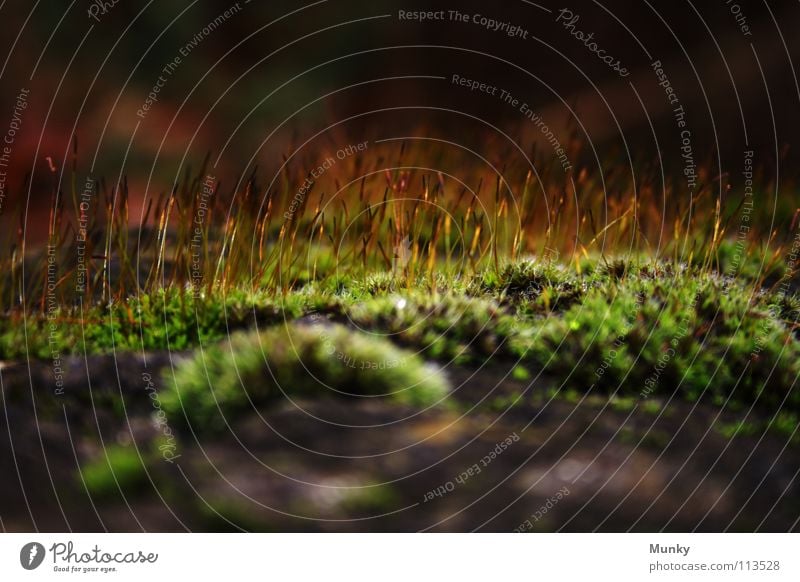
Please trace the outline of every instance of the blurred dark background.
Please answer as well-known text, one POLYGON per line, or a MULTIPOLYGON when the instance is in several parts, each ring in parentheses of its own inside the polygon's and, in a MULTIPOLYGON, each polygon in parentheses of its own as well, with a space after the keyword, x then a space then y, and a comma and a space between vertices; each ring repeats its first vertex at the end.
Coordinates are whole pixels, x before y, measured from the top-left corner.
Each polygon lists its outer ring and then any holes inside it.
POLYGON ((208 172, 229 183, 257 166, 267 180, 293 150, 320 132, 303 150, 338 147, 349 142, 422 133, 482 150, 492 125, 504 131, 524 149, 548 150, 542 135, 517 109, 495 97, 451 83, 453 73, 502 88, 531 106, 565 145, 572 134, 592 147, 584 148, 584 163, 597 164, 607 160, 661 162, 673 173, 682 168, 680 131, 651 63, 659 59, 686 113, 694 158, 736 185, 745 150, 752 150, 762 177, 794 176, 798 158, 795 134, 800 126, 800 93, 794 61, 800 52, 798 2, 725 1, 629 2, 572 1, 567 4, 513 0, 494 2, 302 1, 214 1, 22 2, 5 2, 0 10, 6 34, 0 39, 3 89, 0 98, 0 133, 7 132, 21 89, 30 90, 20 127, 10 147, 4 214, 15 200, 25 201, 30 183, 29 230, 35 234, 55 183, 64 188, 75 164, 78 185, 90 174, 114 182, 127 175, 134 198, 166 190, 189 168, 198 168, 207 154, 218 165, 208 172), (620 61, 631 74, 622 78, 556 20, 562 7, 580 17, 572 29, 592 33, 598 46, 620 61), (528 38, 512 37, 471 21, 475 14, 521 27, 528 38), (445 20, 420 23, 397 18, 400 10, 445 11, 445 20), (162 85, 149 111, 137 115, 162 74, 162 85), (449 9, 468 14, 469 22, 450 21, 449 9), (181 61, 168 76, 162 69, 180 55, 181 61))

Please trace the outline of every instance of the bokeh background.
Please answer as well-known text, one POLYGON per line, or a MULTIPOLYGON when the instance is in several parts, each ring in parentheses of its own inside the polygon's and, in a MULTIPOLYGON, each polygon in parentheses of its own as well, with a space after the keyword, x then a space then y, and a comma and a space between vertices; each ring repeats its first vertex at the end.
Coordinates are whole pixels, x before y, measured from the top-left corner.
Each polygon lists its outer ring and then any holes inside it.
POLYGON ((333 0, 313 2, 209 1, 150 2, 130 0, 108 3, 16 0, 2 5, 0 128, 10 123, 19 90, 30 89, 28 104, 10 156, 6 198, 28 202, 27 233, 30 241, 44 236, 51 191, 92 175, 114 183, 126 177, 133 202, 130 221, 135 223, 145 196, 168 190, 188 170, 197 171, 207 156, 217 164, 212 173, 226 185, 256 169, 267 178, 296 147, 328 126, 343 121, 314 139, 305 150, 324 151, 335 145, 413 132, 469 145, 485 145, 486 123, 502 128, 527 151, 547 149, 543 136, 512 107, 493 97, 456 86, 449 80, 454 73, 504 88, 539 112, 563 144, 573 136, 594 147, 582 149, 589 163, 630 158, 680 172, 680 139, 671 110, 650 63, 659 59, 686 111, 696 162, 737 185, 744 150, 756 150, 755 161, 763 175, 792 178, 799 158, 793 145, 800 115, 796 60, 800 47, 794 33, 800 14, 798 2, 617 2, 573 1, 567 7, 580 17, 575 29, 593 33, 597 44, 622 61, 631 74, 622 79, 554 20, 561 5, 520 0, 497 2, 360 2, 333 0), (470 22, 438 21, 419 23, 398 20, 398 10, 458 10, 516 24, 528 31, 527 39, 512 38, 470 22), (202 37, 168 78, 145 117, 136 116, 164 69, 198 34, 202 37), (202 30, 227 10, 233 13, 205 36, 202 30))

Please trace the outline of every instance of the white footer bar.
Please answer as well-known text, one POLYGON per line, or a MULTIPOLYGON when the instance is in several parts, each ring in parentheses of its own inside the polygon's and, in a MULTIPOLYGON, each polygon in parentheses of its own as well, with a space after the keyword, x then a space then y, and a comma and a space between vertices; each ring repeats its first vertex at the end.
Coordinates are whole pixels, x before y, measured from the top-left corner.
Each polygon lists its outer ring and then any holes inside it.
POLYGON ((202 580, 317 580, 329 582, 445 580, 472 581, 609 579, 614 581, 669 580, 799 580, 800 536, 786 534, 281 534, 6 534, 0 535, 0 580, 90 579, 95 580, 167 580, 172 576, 202 576, 202 580))

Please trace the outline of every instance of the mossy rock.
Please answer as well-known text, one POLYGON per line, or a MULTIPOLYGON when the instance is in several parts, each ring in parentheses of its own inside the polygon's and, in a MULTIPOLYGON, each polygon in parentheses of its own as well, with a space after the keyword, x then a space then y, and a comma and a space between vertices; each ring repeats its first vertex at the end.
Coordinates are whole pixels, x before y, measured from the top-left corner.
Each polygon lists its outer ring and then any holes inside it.
POLYGON ((359 397, 385 398, 404 405, 424 407, 436 404, 446 397, 449 386, 440 371, 428 365, 417 355, 397 348, 387 340, 335 324, 318 324, 292 323, 259 331, 234 333, 225 341, 197 351, 190 359, 178 365, 173 374, 168 372, 165 379, 168 389, 162 399, 162 406, 175 420, 187 419, 196 430, 220 429, 236 415, 249 409, 284 398, 325 396, 350 398, 359 397))

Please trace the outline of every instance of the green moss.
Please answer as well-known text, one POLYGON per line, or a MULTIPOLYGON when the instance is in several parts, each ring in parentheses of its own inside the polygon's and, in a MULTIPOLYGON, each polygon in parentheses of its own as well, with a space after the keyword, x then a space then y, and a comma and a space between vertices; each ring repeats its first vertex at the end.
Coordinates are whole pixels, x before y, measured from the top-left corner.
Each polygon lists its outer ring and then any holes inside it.
POLYGON ((395 341, 421 349, 431 357, 448 360, 454 358, 461 362, 496 353, 500 345, 514 330, 518 323, 512 315, 503 309, 494 300, 447 294, 438 296, 419 293, 412 293, 378 298, 351 306, 346 313, 349 319, 361 327, 390 333, 395 341))
POLYGON ((782 261, 774 261, 771 252, 767 247, 755 248, 743 244, 739 241, 727 240, 721 243, 717 249, 716 256, 716 267, 718 272, 727 276, 739 278, 746 283, 755 283, 760 281, 775 282, 786 274, 786 264, 782 261))
POLYGON ((622 412, 629 412, 635 408, 638 402, 637 398, 629 397, 625 397, 613 396, 609 401, 611 407, 615 410, 622 412))
POLYGON ((287 396, 355 396, 386 397, 403 404, 415 406, 428 406, 438 402, 447 394, 447 384, 440 372, 426 365, 417 355, 398 349, 386 340, 335 324, 313 325, 291 324, 271 328, 263 332, 241 332, 232 334, 228 340, 197 351, 194 356, 179 365, 173 374, 166 377, 168 389, 162 399, 162 407, 174 416, 184 415, 199 429, 219 429, 225 427, 226 419, 254 405, 260 405, 287 396))
POLYGON ((488 293, 498 298, 507 298, 520 305, 523 310, 539 313, 566 309, 580 300, 586 290, 586 281, 582 282, 562 267, 553 263, 542 263, 531 261, 507 264, 499 273, 487 270, 477 276, 470 288, 471 293, 488 293))
MULTIPOLYGON (((713 275, 686 274, 670 280, 635 278, 619 282, 614 288, 597 288, 589 291, 581 304, 568 309, 562 317, 548 318, 528 337, 523 334, 511 342, 517 354, 546 367, 545 372, 560 378, 568 378, 573 385, 590 385, 609 390, 621 387, 624 395, 643 398, 658 394, 670 394, 676 388, 689 400, 695 400, 704 393, 721 404, 731 396, 741 402, 757 402, 768 407, 779 405, 800 369, 800 350, 790 331, 762 305, 752 300, 747 289, 724 283, 713 275)), ((798 395, 789 393, 789 407, 797 407, 800 402, 798 395)))
POLYGON ((654 400, 649 399, 644 401, 641 405, 641 409, 644 413, 655 415, 660 413, 663 407, 661 402, 654 400))
POLYGON ((750 422, 743 420, 732 422, 719 422, 715 424, 715 428, 719 433, 727 438, 732 438, 736 436, 753 436, 759 434, 760 430, 758 424, 753 422, 750 422))
POLYGON ((640 440, 640 436, 632 428, 627 426, 623 426, 616 434, 616 440, 620 443, 626 445, 633 445, 637 444, 640 440))
POLYGON ((790 438, 793 443, 800 442, 800 430, 797 429, 800 425, 800 415, 786 411, 782 411, 776 415, 775 419, 768 425, 768 428, 786 437, 790 438))
POLYGON ((769 421, 756 420, 755 418, 746 419, 730 422, 718 422, 715 426, 716 431, 727 438, 733 438, 739 436, 758 436, 766 432, 777 434, 789 439, 794 444, 800 442, 800 431, 797 430, 800 423, 800 417, 795 413, 784 411, 780 411, 774 418, 769 421))
POLYGON ((280 321, 285 317, 297 316, 313 302, 299 294, 281 302, 266 294, 235 290, 224 296, 200 297, 184 289, 168 288, 149 294, 145 294, 103 306, 88 306, 83 310, 61 307, 48 318, 34 313, 23 322, 15 316, 0 323, 0 356, 6 358, 35 357, 49 359, 55 349, 62 354, 79 353, 104 353, 113 350, 165 349, 182 350, 225 336, 227 330, 280 321))
MULTIPOLYGON (((769 289, 757 289, 746 278, 721 276, 715 271, 678 263, 649 261, 639 258, 597 260, 578 274, 556 264, 525 261, 480 271, 463 279, 445 269, 422 275, 361 271, 354 274, 335 274, 279 294, 232 288, 225 294, 198 298, 187 290, 171 287, 106 306, 87 307, 83 317, 73 309, 58 308, 52 321, 32 314, 24 322, 17 314, 0 321, 0 357, 7 359, 28 357, 52 358, 54 353, 99 352, 147 349, 187 350, 224 339, 230 331, 265 327, 322 314, 333 320, 389 337, 393 343, 408 346, 430 358, 457 365, 482 363, 489 358, 517 362, 511 377, 527 382, 529 369, 541 370, 555 382, 583 392, 590 388, 644 401, 654 396, 669 396, 677 388, 679 396, 691 402, 699 400, 738 409, 755 402, 769 409, 782 402, 800 367, 797 321, 800 310, 800 296, 791 293, 790 278, 776 280, 769 289)), ((800 392, 789 393, 785 405, 791 413, 800 408, 800 392)), ((722 256, 730 250, 723 243, 722 256)))
POLYGON ((112 495, 121 491, 126 495, 131 493, 146 482, 146 473, 145 468, 137 450, 131 446, 112 445, 105 448, 102 455, 96 460, 83 464, 79 470, 79 478, 85 485, 90 495, 100 497, 112 495))
POLYGON ((496 396, 489 401, 488 407, 493 411, 498 412, 502 412, 521 404, 523 401, 519 394, 510 394, 508 395, 504 395, 496 396))
POLYGON ((522 365, 515 365, 512 371, 512 377, 517 380, 522 381, 526 381, 530 379, 531 375, 529 371, 522 365))
POLYGON ((340 504, 341 509, 348 515, 373 515, 388 512, 398 508, 400 505, 400 496, 394 487, 387 484, 384 484, 372 487, 365 487, 349 489, 344 496, 340 504))

